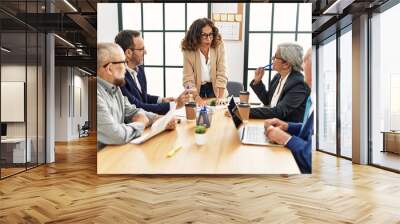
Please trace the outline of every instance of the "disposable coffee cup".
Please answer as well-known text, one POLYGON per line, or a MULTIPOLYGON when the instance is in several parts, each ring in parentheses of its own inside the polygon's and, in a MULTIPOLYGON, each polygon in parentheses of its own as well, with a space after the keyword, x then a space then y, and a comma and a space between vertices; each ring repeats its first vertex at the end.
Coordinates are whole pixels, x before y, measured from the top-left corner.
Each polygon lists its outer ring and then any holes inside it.
POLYGON ((247 91, 240 91, 240 103, 246 103, 246 105, 249 101, 249 92, 247 91))
POLYGON ((192 102, 189 102, 185 104, 186 118, 188 120, 195 120, 196 118, 196 103, 192 102))
POLYGON ((239 104, 237 105, 239 112, 240 115, 243 121, 248 121, 249 119, 250 109, 250 105, 248 104, 246 104, 242 103, 244 104, 239 104))

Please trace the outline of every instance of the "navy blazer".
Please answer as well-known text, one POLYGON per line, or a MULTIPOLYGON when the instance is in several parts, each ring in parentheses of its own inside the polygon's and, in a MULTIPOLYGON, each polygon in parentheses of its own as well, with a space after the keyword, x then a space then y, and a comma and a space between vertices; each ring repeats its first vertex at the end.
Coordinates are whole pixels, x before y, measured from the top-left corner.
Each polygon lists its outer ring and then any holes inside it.
POLYGON ((273 95, 279 83, 280 75, 278 74, 275 75, 269 84, 268 92, 262 81, 258 84, 254 84, 254 79, 250 84, 250 86, 254 91, 257 96, 262 102, 266 107, 251 108, 250 113, 251 118, 265 119, 274 118, 278 118, 284 121, 291 122, 302 122, 306 104, 307 98, 310 94, 311 91, 307 84, 304 81, 304 77, 302 73, 293 70, 289 76, 288 76, 284 86, 283 87, 279 98, 276 106, 271 108, 270 105, 273 95))
POLYGON ((302 130, 301 131, 302 123, 294 123, 288 122, 288 133, 292 135, 291 139, 289 141, 286 146, 290 149, 294 157, 299 168, 302 173, 311 173, 312 167, 312 156, 311 152, 312 146, 312 138, 314 122, 314 113, 313 111, 306 121, 302 130))
POLYGON ((141 87, 141 92, 132 77, 128 69, 125 74, 125 79, 126 83, 121 89, 123 95, 127 97, 130 103, 136 105, 137 108, 141 108, 147 111, 163 115, 169 111, 170 107, 169 103, 157 103, 158 96, 151 95, 147 93, 147 83, 145 74, 143 66, 138 66, 137 77, 141 87))

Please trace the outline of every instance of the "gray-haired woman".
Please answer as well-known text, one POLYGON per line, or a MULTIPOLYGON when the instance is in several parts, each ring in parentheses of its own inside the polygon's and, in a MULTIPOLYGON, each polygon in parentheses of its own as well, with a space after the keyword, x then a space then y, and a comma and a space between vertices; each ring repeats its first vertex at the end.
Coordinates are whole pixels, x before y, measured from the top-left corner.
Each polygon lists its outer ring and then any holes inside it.
POLYGON ((251 118, 263 118, 261 119, 277 118, 289 122, 302 122, 306 104, 306 100, 310 93, 310 89, 304 81, 304 77, 302 73, 303 53, 303 48, 299 45, 295 43, 283 43, 278 45, 276 53, 272 58, 273 62, 272 67, 277 73, 270 82, 268 90, 267 91, 262 79, 264 72, 264 68, 261 67, 256 70, 254 78, 251 82, 250 85, 253 90, 265 106, 257 108, 251 108, 250 115, 251 118))

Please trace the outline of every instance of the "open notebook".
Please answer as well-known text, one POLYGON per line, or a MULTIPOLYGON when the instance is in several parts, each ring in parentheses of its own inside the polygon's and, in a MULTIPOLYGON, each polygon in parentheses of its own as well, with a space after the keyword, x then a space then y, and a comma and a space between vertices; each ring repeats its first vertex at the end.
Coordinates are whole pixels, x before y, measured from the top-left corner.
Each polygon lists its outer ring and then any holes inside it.
POLYGON ((152 125, 150 129, 150 131, 146 132, 141 136, 132 140, 130 143, 136 144, 140 144, 145 142, 149 139, 157 135, 165 130, 169 122, 173 119, 175 115, 176 103, 172 102, 171 104, 170 102, 170 109, 168 113, 155 121, 152 125))

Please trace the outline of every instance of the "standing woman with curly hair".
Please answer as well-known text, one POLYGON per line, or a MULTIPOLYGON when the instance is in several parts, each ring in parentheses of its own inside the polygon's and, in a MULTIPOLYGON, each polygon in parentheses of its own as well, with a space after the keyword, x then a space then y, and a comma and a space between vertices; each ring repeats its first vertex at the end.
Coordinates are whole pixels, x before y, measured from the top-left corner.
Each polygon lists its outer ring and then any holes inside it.
POLYGON ((226 73, 224 44, 218 29, 210 19, 206 18, 202 18, 194 21, 187 32, 181 44, 183 55, 183 86, 187 89, 195 87, 198 92, 195 99, 198 104, 202 105, 206 104, 203 98, 217 98, 217 104, 222 104, 227 94, 226 87, 228 78, 226 73))

